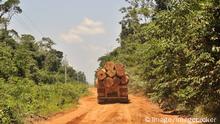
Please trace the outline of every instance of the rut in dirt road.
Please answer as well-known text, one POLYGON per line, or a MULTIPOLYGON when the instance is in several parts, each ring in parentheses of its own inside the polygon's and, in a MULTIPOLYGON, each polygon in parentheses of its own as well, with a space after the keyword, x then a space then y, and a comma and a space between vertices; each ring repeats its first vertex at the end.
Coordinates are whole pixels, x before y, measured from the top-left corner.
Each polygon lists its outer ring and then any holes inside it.
MULTIPOLYGON (((54 116, 45 121, 40 122, 36 122, 36 124, 165 124, 162 122, 155 122, 160 120, 148 120, 151 119, 168 118, 172 120, 179 119, 178 116, 162 114, 162 110, 156 105, 152 103, 147 99, 146 98, 141 96, 129 95, 130 103, 126 104, 117 103, 111 104, 101 104, 101 105, 97 103, 97 97, 96 90, 95 88, 91 88, 91 95, 80 99, 78 108, 74 110, 65 113, 65 112, 54 116)), ((172 122, 168 124, 176 124, 176 122, 172 122)), ((190 124, 188 123, 177 123, 180 124, 190 124)))

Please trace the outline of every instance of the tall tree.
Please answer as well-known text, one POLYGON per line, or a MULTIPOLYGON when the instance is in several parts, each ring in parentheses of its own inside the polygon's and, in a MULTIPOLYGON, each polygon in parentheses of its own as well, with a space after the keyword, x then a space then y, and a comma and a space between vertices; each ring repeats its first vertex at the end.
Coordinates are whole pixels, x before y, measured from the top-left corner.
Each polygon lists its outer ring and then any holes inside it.
POLYGON ((20 2, 19 0, 8 0, 3 2, 2 0, 0 2, 0 23, 3 24, 5 30, 6 28, 7 30, 7 26, 11 19, 13 15, 18 14, 22 12, 22 10, 19 6, 20 2))

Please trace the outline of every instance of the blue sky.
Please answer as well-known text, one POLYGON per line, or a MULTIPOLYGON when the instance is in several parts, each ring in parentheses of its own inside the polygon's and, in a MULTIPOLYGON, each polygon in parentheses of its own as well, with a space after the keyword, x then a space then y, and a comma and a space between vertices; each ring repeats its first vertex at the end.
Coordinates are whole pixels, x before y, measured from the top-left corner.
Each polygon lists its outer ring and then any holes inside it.
POLYGON ((64 52, 67 56, 70 65, 72 65, 76 70, 80 70, 86 73, 87 79, 92 84, 94 80, 94 71, 97 69, 98 65, 97 59, 101 56, 109 52, 114 48, 118 46, 116 39, 121 31, 120 26, 118 23, 122 18, 123 15, 118 11, 122 7, 127 6, 127 3, 123 0, 60 0, 21 0, 21 8, 23 9, 23 13, 15 16, 12 20, 10 24, 10 28, 13 28, 21 34, 31 34, 35 36, 38 40, 42 37, 49 37, 54 40, 56 44, 55 48, 59 50, 64 52))

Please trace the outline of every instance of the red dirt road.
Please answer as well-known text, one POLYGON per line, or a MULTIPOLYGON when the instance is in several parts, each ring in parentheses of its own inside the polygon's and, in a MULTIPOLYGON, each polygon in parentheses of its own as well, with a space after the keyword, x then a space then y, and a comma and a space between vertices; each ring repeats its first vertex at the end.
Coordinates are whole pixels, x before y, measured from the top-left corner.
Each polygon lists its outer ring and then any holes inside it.
POLYGON ((152 103, 147 99, 146 98, 141 96, 129 95, 130 103, 126 104, 115 103, 113 104, 103 104, 101 105, 97 103, 96 94, 97 96, 96 90, 95 88, 91 88, 91 95, 80 99, 78 107, 76 109, 66 112, 60 113, 52 117, 45 121, 37 122, 34 124, 164 124, 163 122, 159 122, 157 121, 162 121, 162 119, 171 119, 169 120, 174 121, 176 122, 165 123, 168 124, 191 124, 189 123, 181 123, 176 121, 175 119, 183 119, 173 115, 168 115, 162 114, 162 110, 156 105, 152 103))

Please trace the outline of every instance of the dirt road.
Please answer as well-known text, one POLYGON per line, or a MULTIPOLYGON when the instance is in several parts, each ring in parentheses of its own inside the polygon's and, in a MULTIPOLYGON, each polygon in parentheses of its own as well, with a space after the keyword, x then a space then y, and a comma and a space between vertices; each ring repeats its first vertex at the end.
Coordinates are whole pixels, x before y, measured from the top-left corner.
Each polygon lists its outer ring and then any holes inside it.
POLYGON ((101 105, 97 103, 96 96, 96 89, 92 87, 91 91, 91 95, 80 99, 78 108, 70 111, 57 114, 54 116, 45 121, 37 122, 35 123, 38 124, 164 124, 162 119, 169 119, 170 123, 165 123, 167 124, 191 124, 189 123, 178 123, 176 119, 181 119, 183 118, 178 118, 178 116, 162 114, 162 110, 156 105, 152 103, 147 99, 146 98, 141 96, 129 95, 130 103, 126 104, 115 103, 113 104, 107 104, 101 105), (176 122, 171 122, 174 121, 176 122))

